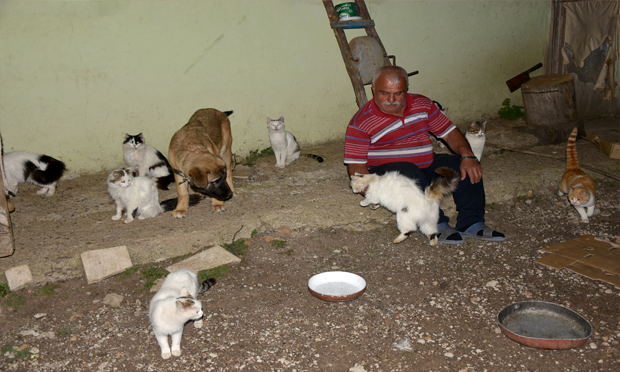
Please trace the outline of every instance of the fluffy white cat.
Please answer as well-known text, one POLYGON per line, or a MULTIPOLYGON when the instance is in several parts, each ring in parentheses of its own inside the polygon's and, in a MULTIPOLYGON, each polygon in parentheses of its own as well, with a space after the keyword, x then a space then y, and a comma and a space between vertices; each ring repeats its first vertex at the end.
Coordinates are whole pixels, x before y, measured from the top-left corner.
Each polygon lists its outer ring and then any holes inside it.
POLYGON ((131 223, 134 219, 134 213, 136 213, 138 219, 142 220, 148 218, 153 218, 165 211, 159 203, 159 197, 156 184, 151 178, 145 177, 139 177, 134 169, 128 168, 113 171, 108 177, 107 181, 109 194, 114 200, 116 204, 116 214, 112 216, 112 220, 119 220, 125 210, 126 216, 125 223, 131 223))
POLYGON ((149 318, 156 338, 161 350, 161 357, 166 360, 172 356, 181 356, 180 346, 184 325, 193 319, 195 328, 201 328, 203 324, 202 318, 203 314, 201 302, 197 299, 197 295, 206 291, 216 283, 215 279, 211 278, 199 284, 196 273, 186 269, 181 269, 171 273, 167 276, 160 289, 154 296, 150 302, 149 309, 149 318), (171 336, 172 346, 171 348, 167 337, 171 336))
POLYGON ((383 175, 367 174, 362 175, 357 173, 351 177, 351 186, 354 193, 365 192, 365 199, 360 202, 362 207, 378 204, 396 214, 397 225, 401 234, 393 242, 398 243, 406 239, 410 233, 419 230, 428 237, 431 245, 436 245, 438 229, 437 225, 439 218, 439 207, 441 199, 455 190, 459 182, 459 175, 453 170, 446 167, 440 167, 435 172, 443 177, 438 179, 423 191, 415 181, 394 171, 388 172, 383 175))
POLYGON ((297 160, 302 155, 317 160, 320 164, 324 161, 322 157, 314 154, 301 154, 301 150, 295 137, 293 134, 285 130, 284 119, 282 115, 278 120, 273 120, 268 117, 267 120, 269 132, 269 136, 272 149, 276 158, 276 167, 280 168, 284 168, 291 163, 297 160))

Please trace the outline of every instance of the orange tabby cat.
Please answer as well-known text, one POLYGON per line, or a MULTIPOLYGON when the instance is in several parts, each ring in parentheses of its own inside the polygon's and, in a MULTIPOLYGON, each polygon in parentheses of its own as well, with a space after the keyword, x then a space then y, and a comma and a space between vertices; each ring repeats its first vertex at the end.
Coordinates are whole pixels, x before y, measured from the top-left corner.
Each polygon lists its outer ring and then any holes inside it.
POLYGON ((588 218, 593 215, 595 204, 595 186, 593 180, 579 168, 575 142, 577 136, 578 128, 575 127, 569 138, 567 146, 567 167, 560 181, 558 195, 560 196, 567 194, 570 202, 579 213, 583 222, 589 222, 588 218))

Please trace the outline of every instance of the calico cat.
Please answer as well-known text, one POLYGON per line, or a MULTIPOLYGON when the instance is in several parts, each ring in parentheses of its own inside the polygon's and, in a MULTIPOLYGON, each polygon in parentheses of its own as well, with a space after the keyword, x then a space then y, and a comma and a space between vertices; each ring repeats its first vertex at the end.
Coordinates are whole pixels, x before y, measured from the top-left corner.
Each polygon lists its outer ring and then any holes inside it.
POLYGON ((469 143, 471 147, 474 154, 480 163, 483 152, 486 140, 486 126, 488 119, 488 115, 484 114, 482 116, 482 122, 478 121, 473 121, 468 128, 465 137, 469 143))
POLYGON ((273 120, 268 117, 267 120, 268 125, 270 142, 276 158, 276 167, 280 168, 284 168, 292 162, 298 159, 300 155, 312 158, 321 163, 323 162, 323 158, 317 155, 311 154, 302 154, 299 146, 293 134, 285 130, 284 119, 282 115, 278 120, 273 120))
POLYGON ((137 176, 137 172, 131 168, 126 168, 113 171, 108 177, 107 181, 109 194, 114 200, 116 204, 116 214, 110 219, 119 220, 122 216, 124 210, 126 215, 124 222, 129 223, 133 221, 135 216, 140 220, 155 217, 164 211, 159 202, 158 190, 155 181, 147 177, 137 176))
POLYGON ((205 292, 215 284, 216 280, 212 277, 199 284, 196 273, 186 269, 181 269, 171 273, 167 276, 159 290, 150 301, 149 312, 149 318, 156 338, 161 350, 161 357, 168 360, 172 355, 177 356, 181 355, 180 345, 184 326, 188 321, 193 320, 195 328, 201 328, 203 324, 202 318, 203 314, 201 302, 197 299, 197 295, 205 292), (172 343, 172 349, 167 341, 170 334, 172 343))
POLYGON ((575 145, 578 131, 578 127, 575 127, 568 140, 566 152, 567 156, 567 166, 558 186, 558 196, 568 194, 568 199, 580 215, 583 222, 588 223, 589 219, 593 214, 595 206, 595 187, 593 179, 580 169, 575 145))
POLYGON ((163 190, 168 190, 168 184, 174 182, 174 177, 172 169, 168 161, 164 155, 156 149, 150 146, 146 145, 143 134, 139 133, 138 135, 133 135, 125 134, 125 139, 123 143, 123 150, 124 160, 127 165, 137 170, 139 176, 148 177, 154 179, 157 183, 158 187, 163 190))
POLYGON ((410 233, 418 229, 428 237, 431 245, 437 245, 437 240, 439 213, 439 205, 442 198, 455 191, 461 177, 453 170, 446 167, 440 167, 436 171, 442 178, 437 179, 423 191, 414 180, 395 172, 388 172, 380 176, 373 174, 357 174, 351 177, 351 186, 354 193, 360 193, 368 186, 365 192, 365 199, 359 203, 363 207, 375 204, 379 204, 392 212, 396 214, 397 226, 401 233, 393 242, 398 243, 406 239, 410 233))
POLYGON ((8 153, 3 155, 5 192, 9 195, 16 195, 19 184, 28 183, 41 187, 37 194, 51 196, 55 193, 58 180, 61 178, 66 169, 65 164, 61 161, 46 155, 17 151, 8 153))

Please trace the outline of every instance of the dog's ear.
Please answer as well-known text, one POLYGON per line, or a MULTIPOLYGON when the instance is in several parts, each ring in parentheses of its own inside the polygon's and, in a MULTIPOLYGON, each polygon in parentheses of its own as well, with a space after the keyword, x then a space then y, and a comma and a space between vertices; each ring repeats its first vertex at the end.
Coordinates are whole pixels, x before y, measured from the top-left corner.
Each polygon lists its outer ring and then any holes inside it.
POLYGON ((188 175, 193 182, 198 186, 203 188, 207 187, 208 183, 207 175, 206 172, 201 171, 199 168, 193 167, 188 173, 188 175))

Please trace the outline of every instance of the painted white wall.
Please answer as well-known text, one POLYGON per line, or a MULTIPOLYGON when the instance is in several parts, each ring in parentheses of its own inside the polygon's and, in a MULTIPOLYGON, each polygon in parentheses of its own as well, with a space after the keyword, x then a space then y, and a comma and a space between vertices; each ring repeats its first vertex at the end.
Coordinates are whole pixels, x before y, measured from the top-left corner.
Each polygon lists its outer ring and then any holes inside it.
MULTIPOLYGON (((314 0, 276 1, 22 1, 0 0, 0 127, 6 152, 20 150, 49 154, 66 162, 72 171, 95 171, 112 168, 121 163, 123 134, 143 132, 148 143, 166 154, 170 138, 198 108, 214 107, 223 111, 232 110, 233 150, 241 155, 270 146, 265 118, 284 116, 288 131, 292 131, 303 146, 343 138, 345 127, 358 106, 322 2, 314 0)), ((366 1, 387 52, 397 56, 396 62, 410 71, 419 70, 420 74, 411 78, 411 91, 422 93, 450 108, 449 115, 456 123, 479 116, 483 112, 495 114, 506 97, 520 104, 520 92, 510 94, 504 81, 543 60, 551 7, 549 1, 366 1)), ((346 31, 349 39, 364 34, 362 30, 346 31)))

